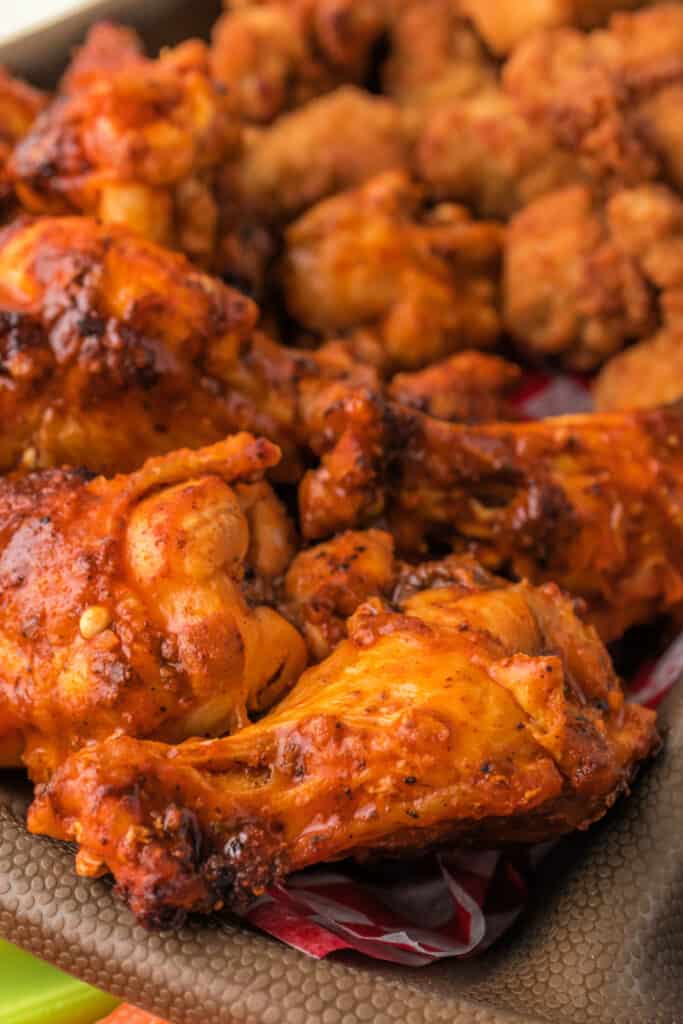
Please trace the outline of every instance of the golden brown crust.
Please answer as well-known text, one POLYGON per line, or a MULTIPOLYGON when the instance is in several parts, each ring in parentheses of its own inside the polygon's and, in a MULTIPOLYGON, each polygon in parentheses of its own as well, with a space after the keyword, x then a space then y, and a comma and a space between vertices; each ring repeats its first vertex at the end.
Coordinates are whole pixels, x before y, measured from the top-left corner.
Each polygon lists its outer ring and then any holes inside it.
POLYGON ((228 91, 239 114, 247 121, 267 123, 283 112, 295 108, 343 83, 360 82, 368 75, 373 46, 380 36, 386 21, 383 0, 252 0, 230 4, 213 29, 211 53, 212 76, 228 91))
POLYGON ((638 343, 612 359, 604 366, 595 383, 593 393, 596 409, 605 412, 621 409, 654 408, 683 399, 683 330, 677 324, 665 327, 650 338, 638 343))
POLYGON ((324 336, 365 330, 376 338, 395 369, 417 369, 463 348, 489 347, 496 341, 500 328, 497 306, 497 272, 501 234, 498 224, 472 221, 463 208, 448 204, 425 210, 423 192, 403 173, 386 173, 355 190, 336 196, 315 206, 287 229, 282 278, 288 310, 303 326, 324 336))
POLYGON ((28 133, 33 123, 48 102, 48 98, 44 93, 9 75, 4 69, 0 67, 0 204, 6 204, 12 190, 12 184, 7 169, 7 162, 16 143, 28 133))
POLYGON ((138 54, 126 30, 95 28, 65 79, 64 88, 14 152, 7 168, 22 203, 34 213, 61 213, 77 211, 99 217, 105 224, 125 224, 145 237, 182 250, 198 260, 209 263, 215 250, 218 214, 212 192, 216 171, 238 151, 239 130, 226 99, 209 79, 207 54, 202 42, 190 40, 152 62, 138 54))
POLYGON ((263 602, 291 560, 293 549, 286 515, 266 484, 257 482, 278 459, 277 449, 267 441, 242 433, 205 450, 177 452, 146 463, 138 472, 108 480, 72 470, 50 470, 0 482, 0 601, 4 610, 0 635, 0 736, 20 735, 24 761, 34 781, 46 780, 69 752, 114 732, 178 740, 193 735, 217 735, 245 725, 250 711, 265 709, 298 678, 306 663, 305 645, 295 629, 263 602), (268 505, 269 552, 263 548, 263 513, 254 500, 253 488, 268 505), (257 596, 251 577, 257 577, 261 588, 257 596))
POLYGON ((582 625, 557 589, 500 584, 478 571, 455 575, 455 582, 405 598, 396 612, 376 600, 361 607, 349 624, 349 636, 325 662, 307 672, 275 712, 229 739, 175 747, 117 738, 86 750, 70 761, 40 793, 29 818, 31 829, 79 842, 78 868, 84 875, 111 871, 134 912, 147 923, 164 924, 191 910, 207 911, 228 902, 239 907, 287 872, 321 861, 380 853, 395 855, 449 842, 483 844, 546 839, 596 820, 627 786, 636 766, 657 744, 653 712, 626 704, 606 653, 593 630, 582 625))
POLYGON ((569 28, 552 29, 532 36, 515 51, 504 70, 504 85, 531 117, 549 129, 561 145, 581 152, 591 161, 593 177, 627 186, 660 176, 665 170, 677 171, 679 133, 671 116, 683 79, 683 12, 677 3, 662 3, 644 11, 614 14, 607 28, 585 33, 569 28), (660 93, 673 87, 680 87, 660 102, 660 93))
POLYGON ((363 531, 347 531, 326 542, 304 550, 295 557, 288 570, 284 582, 284 603, 281 608, 301 630, 306 638, 312 655, 317 660, 326 657, 346 635, 346 621, 364 601, 371 597, 389 596, 396 582, 399 565, 395 562, 393 537, 385 531, 371 529, 363 531))
POLYGON ((425 540, 452 543, 457 550, 470 550, 486 564, 536 582, 553 581, 586 601, 588 614, 605 640, 617 637, 636 622, 644 622, 675 606, 683 596, 681 513, 683 498, 683 417, 679 408, 641 412, 566 416, 532 423, 457 426, 401 409, 393 410, 398 442, 389 480, 392 527, 399 550, 423 551, 425 540))
POLYGON ((523 377, 521 369, 513 363, 494 355, 473 351, 464 351, 417 372, 396 374, 387 387, 387 399, 399 404, 414 408, 436 418, 455 422, 472 423, 514 419, 511 397, 523 377))

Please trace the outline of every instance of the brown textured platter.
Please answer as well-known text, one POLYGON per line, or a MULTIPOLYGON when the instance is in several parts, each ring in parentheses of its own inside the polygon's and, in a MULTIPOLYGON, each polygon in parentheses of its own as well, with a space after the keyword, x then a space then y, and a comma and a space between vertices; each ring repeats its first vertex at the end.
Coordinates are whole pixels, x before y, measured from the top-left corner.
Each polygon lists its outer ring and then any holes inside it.
MULTIPOLYGON (((642 775, 629 799, 619 803, 607 820, 587 834, 561 844, 544 867, 530 914, 494 949, 479 959, 418 969, 390 967, 347 954, 318 962, 227 920, 196 923, 177 933, 153 934, 138 928, 104 882, 82 881, 73 874, 73 853, 65 846, 27 835, 22 823, 29 790, 18 776, 0 775, 0 934, 76 975, 179 1024, 415 1024, 509 1024, 538 1021, 583 1024, 683 1024, 683 683, 662 711, 667 740, 663 754, 642 775)), ((218 3, 190 4, 182 0, 105 0, 34 38, 15 41, 0 51, 1 62, 41 83, 54 76, 91 19, 114 16, 139 26, 153 45, 203 31, 217 13, 218 3)))

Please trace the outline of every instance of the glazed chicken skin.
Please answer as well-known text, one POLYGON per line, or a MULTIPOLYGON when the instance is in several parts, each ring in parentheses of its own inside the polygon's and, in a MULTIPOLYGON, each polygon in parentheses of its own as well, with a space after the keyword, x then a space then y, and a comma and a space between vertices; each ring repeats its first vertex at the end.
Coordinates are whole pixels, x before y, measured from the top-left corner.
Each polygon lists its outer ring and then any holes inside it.
POLYGON ((394 608, 376 599, 360 607, 349 623, 349 635, 326 661, 306 672, 286 699, 261 721, 228 738, 173 747, 119 737, 87 748, 67 762, 39 793, 28 818, 30 830, 78 842, 77 871, 88 876, 111 872, 136 917, 150 926, 177 924, 187 912, 243 906, 292 870, 349 856, 400 855, 447 843, 485 845, 545 840, 597 820, 626 788, 639 762, 658 746, 654 712, 626 703, 608 656, 593 630, 576 618, 570 601, 552 584, 542 588, 498 582, 473 564, 456 562, 438 588, 405 594, 394 608))
MULTIPOLYGON (((3 430, 0 442, 0 467, 6 471, 20 465, 35 468, 65 464, 82 465, 95 472, 112 473, 137 468, 146 457, 186 446, 199 448, 242 428, 261 433, 282 446, 285 459, 275 472, 296 483, 303 471, 302 457, 311 462, 311 442, 319 455, 326 455, 333 444, 334 427, 327 423, 322 436, 314 438, 330 404, 337 405, 342 395, 356 404, 366 402, 367 392, 358 387, 350 397, 341 377, 350 370, 277 345, 255 331, 258 308, 243 295, 193 267, 186 259, 119 227, 103 227, 88 218, 47 218, 15 222, 0 235, 0 354, 5 381, 0 397, 3 430)), ((335 419, 338 435, 354 429, 337 408, 335 419)))
POLYGON ((497 310, 497 275, 501 237, 499 225, 472 221, 464 209, 447 203, 425 210, 423 192, 402 173, 386 173, 355 190, 335 196, 315 206, 287 229, 281 275, 287 309, 301 326, 321 336, 368 334, 376 339, 394 369, 417 369, 465 348, 485 348, 494 345, 501 327, 497 310))
POLYGON ((463 426, 443 422, 400 408, 394 410, 396 447, 388 478, 389 514, 399 553, 418 554, 434 542, 472 553, 487 566, 536 583, 553 581, 585 602, 587 615, 605 642, 618 637, 632 625, 648 621, 675 608, 683 598, 683 412, 677 407, 660 410, 564 416, 535 422, 463 426))
POLYGON ((47 95, 10 75, 0 67, 0 213, 10 196, 12 189, 6 167, 13 148, 19 140, 27 134, 33 123, 48 101, 47 95))
POLYGON ((660 320, 677 319, 683 311, 683 276, 680 269, 683 240, 683 204, 677 195, 663 185, 650 184, 618 191, 606 204, 585 186, 576 186, 545 195, 514 216, 507 229, 504 259, 504 321, 518 348, 528 358, 555 358, 569 368, 584 371, 593 370, 631 341, 651 335, 660 320))
POLYGON ((148 456, 186 446, 196 447, 219 440, 240 424, 214 379, 217 367, 230 364, 249 341, 258 313, 250 300, 194 269, 186 260, 118 227, 104 228, 87 218, 17 220, 0 234, 0 346, 4 384, 0 398, 3 429, 0 444, 0 467, 6 471, 22 462, 27 468, 71 464, 106 473, 135 469, 148 456))
POLYGON ((244 726, 252 713, 263 710, 295 682, 306 665, 305 643, 296 629, 264 602, 294 553, 289 520, 262 475, 278 458, 277 449, 266 440, 240 433, 212 447, 193 452, 181 451, 149 461, 133 475, 97 479, 77 470, 51 470, 0 480, 0 591, 3 615, 0 627, 0 750, 4 762, 16 763, 18 753, 34 781, 45 781, 70 751, 115 733, 179 740, 190 736, 219 735, 244 726))
POLYGON ((416 409, 438 419, 467 423, 515 419, 513 397, 521 382, 522 372, 517 365, 498 356, 476 351, 463 351, 414 373, 397 373, 389 383, 385 392, 390 401, 416 409))
POLYGON ((284 578, 283 592, 278 606, 295 624, 306 639, 311 657, 316 660, 324 658, 345 638, 347 620, 363 602, 370 598, 389 598, 398 583, 402 567, 394 554, 394 542, 390 533, 377 529, 346 531, 327 541, 299 552, 293 560, 284 578))
POLYGON ((218 169, 239 150, 240 130, 227 98, 214 86, 209 75, 207 50, 196 39, 164 53, 158 60, 146 60, 130 31, 106 24, 95 27, 65 78, 62 89, 12 155, 7 168, 22 204, 33 213, 66 213, 76 211, 98 217, 105 224, 124 224, 150 240, 184 251, 196 261, 210 263, 217 243, 218 211, 213 189, 218 169))
POLYGON ((641 12, 614 14, 607 28, 585 33, 567 27, 536 34, 520 45, 505 66, 503 80, 506 88, 533 120, 551 130, 558 143, 573 151, 580 150, 592 161, 593 177, 630 186, 659 177, 677 187, 683 186, 683 139, 677 114, 683 97, 683 9, 679 3, 662 3, 641 12))

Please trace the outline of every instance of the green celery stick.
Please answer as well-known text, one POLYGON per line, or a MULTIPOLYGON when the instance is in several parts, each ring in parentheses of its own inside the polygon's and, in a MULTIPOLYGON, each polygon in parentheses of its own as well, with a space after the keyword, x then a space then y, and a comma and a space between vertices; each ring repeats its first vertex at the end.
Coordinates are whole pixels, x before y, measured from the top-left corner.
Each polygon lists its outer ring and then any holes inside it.
POLYGON ((74 979, 46 963, 5 942, 0 940, 0 1024, 92 1024, 112 1011, 117 1004, 116 1000, 100 991, 74 979))

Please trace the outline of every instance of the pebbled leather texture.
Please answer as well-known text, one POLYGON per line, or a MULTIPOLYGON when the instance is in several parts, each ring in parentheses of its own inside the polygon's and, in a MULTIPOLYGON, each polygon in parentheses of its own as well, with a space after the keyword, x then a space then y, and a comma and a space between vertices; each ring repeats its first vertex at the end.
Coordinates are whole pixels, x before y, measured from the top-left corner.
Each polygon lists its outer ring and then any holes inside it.
POLYGON ((511 1024, 536 1021, 575 1024, 679 1024, 683 1021, 683 685, 664 708, 662 720, 668 734, 664 751, 604 822, 585 836, 561 844, 542 872, 534 908, 508 938, 480 959, 457 963, 450 960, 426 969, 395 968, 348 956, 317 962, 241 926, 225 922, 196 923, 176 934, 152 934, 136 925, 105 883, 76 879, 69 847, 26 834, 22 822, 28 789, 16 776, 0 780, 0 934, 87 981, 180 1024, 354 1024, 362 1020, 378 1024, 471 1024, 511 1024))

